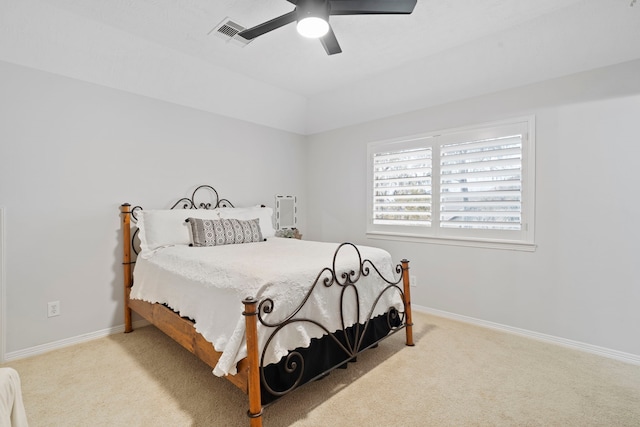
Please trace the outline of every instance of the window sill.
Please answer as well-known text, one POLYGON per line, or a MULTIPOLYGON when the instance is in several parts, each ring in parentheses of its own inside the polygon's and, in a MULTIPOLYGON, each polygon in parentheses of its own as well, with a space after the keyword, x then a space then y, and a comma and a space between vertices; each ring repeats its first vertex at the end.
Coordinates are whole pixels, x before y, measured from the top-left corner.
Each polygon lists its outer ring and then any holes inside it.
POLYGON ((412 234, 389 233, 381 232, 366 232, 367 238, 386 240, 402 241, 456 246, 471 247, 531 252, 535 252, 537 245, 534 243, 514 241, 483 239, 440 237, 425 236, 412 234))

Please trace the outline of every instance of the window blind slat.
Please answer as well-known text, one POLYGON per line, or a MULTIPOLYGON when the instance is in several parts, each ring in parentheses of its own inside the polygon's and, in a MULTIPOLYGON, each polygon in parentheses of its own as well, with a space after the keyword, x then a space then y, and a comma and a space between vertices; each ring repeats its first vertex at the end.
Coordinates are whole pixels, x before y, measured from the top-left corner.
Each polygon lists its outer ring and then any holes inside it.
POLYGON ((480 211, 484 212, 489 211, 519 211, 520 205, 518 201, 509 202, 499 201, 483 201, 479 202, 473 202, 445 203, 441 204, 441 212, 475 212, 480 211))
POLYGON ((473 162, 454 164, 441 165, 441 174, 461 174, 488 171, 494 171, 520 169, 521 162, 521 158, 509 158, 503 159, 480 160, 473 162))
POLYGON ((519 169, 514 169, 512 170, 496 170, 489 174, 485 171, 476 171, 472 173, 460 174, 447 174, 441 176, 441 183, 446 184, 449 182, 455 183, 474 182, 483 182, 502 181, 510 179, 514 179, 521 180, 522 171, 519 169))
POLYGON ((466 201, 470 203, 475 201, 492 200, 499 200, 510 201, 514 200, 521 201, 521 194, 518 188, 512 191, 508 190, 496 191, 470 192, 453 192, 441 193, 440 201, 443 203, 461 201, 466 201))
POLYGON ((441 194, 443 197, 450 193, 471 193, 505 191, 520 192, 521 186, 521 182, 518 180, 503 180, 505 181, 483 182, 447 183, 449 184, 441 186, 441 194))
POLYGON ((487 161, 494 159, 519 159, 521 156, 521 147, 513 147, 506 149, 501 149, 489 152, 471 153, 461 154, 446 156, 442 156, 442 165, 459 164, 463 164, 487 161))

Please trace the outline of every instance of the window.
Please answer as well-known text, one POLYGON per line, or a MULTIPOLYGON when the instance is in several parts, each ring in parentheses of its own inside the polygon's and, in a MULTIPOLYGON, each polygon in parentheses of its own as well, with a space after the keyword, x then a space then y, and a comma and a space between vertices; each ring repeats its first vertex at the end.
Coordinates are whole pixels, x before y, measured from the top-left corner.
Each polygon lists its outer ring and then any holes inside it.
POLYGON ((402 139, 372 143, 368 146, 369 168, 369 218, 367 232, 370 237, 414 240, 418 239, 436 242, 533 250, 534 174, 534 119, 531 117, 469 128, 449 130, 402 139))

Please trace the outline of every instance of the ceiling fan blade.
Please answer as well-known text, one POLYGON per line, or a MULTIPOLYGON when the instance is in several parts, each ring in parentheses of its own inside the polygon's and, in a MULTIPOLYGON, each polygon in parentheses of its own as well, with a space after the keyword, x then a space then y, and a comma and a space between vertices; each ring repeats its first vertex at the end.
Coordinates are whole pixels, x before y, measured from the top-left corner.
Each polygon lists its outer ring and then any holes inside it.
POLYGON ((259 36, 276 29, 295 21, 297 17, 296 11, 295 10, 286 14, 273 19, 246 30, 241 31, 238 35, 248 40, 254 39, 259 36))
POLYGON ((342 50, 333 31, 330 26, 328 33, 324 36, 320 38, 321 43, 328 55, 338 54, 342 52, 342 50))
POLYGON ((416 6, 417 0, 330 0, 330 15, 350 15, 373 14, 411 14, 416 6))

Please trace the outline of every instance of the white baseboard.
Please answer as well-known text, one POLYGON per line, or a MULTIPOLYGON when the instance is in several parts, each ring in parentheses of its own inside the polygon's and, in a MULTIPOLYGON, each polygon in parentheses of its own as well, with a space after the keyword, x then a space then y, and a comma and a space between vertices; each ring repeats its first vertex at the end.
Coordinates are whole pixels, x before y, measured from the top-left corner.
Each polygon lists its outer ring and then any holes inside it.
POLYGON ((422 306, 412 305, 415 310, 424 313, 451 319, 478 326, 523 336, 529 338, 570 348, 636 365, 640 365, 640 355, 623 352, 567 339, 514 327, 457 314, 422 306))
MULTIPOLYGON (((4 360, 5 362, 43 354, 54 350, 86 342, 118 333, 124 333, 124 325, 114 327, 110 328, 57 341, 5 354, 4 360)), ((134 329, 145 326, 150 324, 145 320, 140 320, 133 323, 134 329)))
MULTIPOLYGON (((590 353, 600 356, 640 366, 640 356, 589 344, 549 335, 466 316, 432 308, 412 304, 413 309, 420 312, 463 322, 487 328, 509 333, 590 353)), ((33 347, 5 354, 4 361, 16 360, 41 354, 57 349, 104 337, 112 334, 124 332, 124 324, 115 327, 54 342, 33 347)), ((133 323, 134 328, 142 327, 150 324, 145 320, 140 320, 133 323)))

